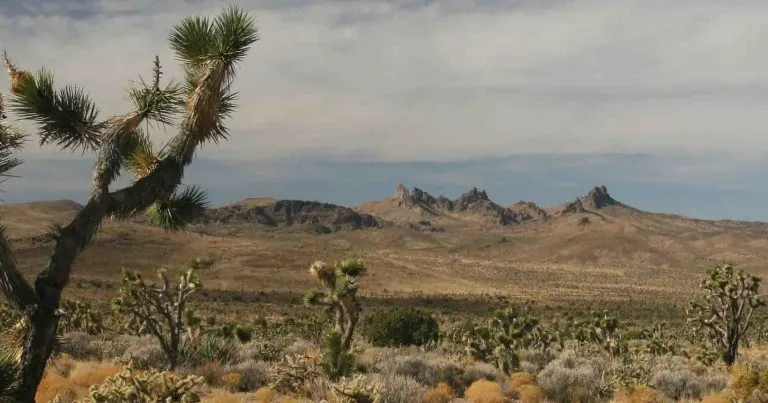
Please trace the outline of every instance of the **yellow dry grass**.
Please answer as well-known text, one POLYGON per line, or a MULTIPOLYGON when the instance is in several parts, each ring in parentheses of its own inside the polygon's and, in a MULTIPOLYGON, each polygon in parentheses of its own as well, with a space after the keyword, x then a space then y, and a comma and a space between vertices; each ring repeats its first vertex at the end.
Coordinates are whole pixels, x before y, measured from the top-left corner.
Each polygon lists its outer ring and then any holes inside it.
POLYGON ((92 385, 99 384, 109 377, 119 372, 122 368, 118 365, 107 363, 84 361, 74 361, 64 358, 61 365, 56 364, 48 367, 42 379, 35 400, 45 402, 49 401, 58 395, 67 395, 78 398, 87 397, 89 389, 92 385), (66 372, 60 370, 63 366, 69 367, 66 372))
POLYGON ((478 380, 472 383, 469 388, 465 391, 464 396, 472 402, 475 403, 504 403, 506 399, 499 384, 494 382, 482 379, 484 380, 478 380))
POLYGON ((435 387, 427 391, 424 395, 422 399, 422 403, 446 403, 450 402, 455 395, 454 390, 450 386, 445 383, 440 383, 435 387))

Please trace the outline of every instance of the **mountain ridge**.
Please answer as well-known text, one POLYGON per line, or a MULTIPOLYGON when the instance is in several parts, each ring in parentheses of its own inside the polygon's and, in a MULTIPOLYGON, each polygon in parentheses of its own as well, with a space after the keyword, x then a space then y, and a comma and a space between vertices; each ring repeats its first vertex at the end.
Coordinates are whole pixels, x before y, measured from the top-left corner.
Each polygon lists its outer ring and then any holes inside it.
MULTIPOLYGON (((139 222, 105 222, 95 239, 78 260, 78 276, 109 280, 125 266, 151 273, 158 264, 176 264, 187 261, 190 256, 207 256, 217 262, 206 274, 211 288, 240 289, 245 286, 290 291, 311 286, 305 267, 316 259, 335 260, 360 256, 374 269, 366 280, 366 290, 375 291, 442 293, 495 292, 535 299, 616 298, 652 293, 660 298, 677 298, 681 292, 694 290, 704 268, 725 261, 745 266, 755 273, 768 273, 768 223, 730 220, 701 220, 678 215, 642 211, 614 198, 606 187, 597 186, 563 204, 545 208, 527 200, 501 207, 485 190, 473 187, 454 198, 434 196, 424 191, 402 193, 402 186, 388 197, 351 207, 316 201, 251 198, 210 209, 205 217, 185 232, 168 233, 139 222), (502 221, 505 216, 515 220, 502 221)), ((36 275, 34 268, 43 267, 54 243, 44 235, 52 224, 66 224, 82 206, 69 200, 0 205, 0 215, 25 275, 36 275)))

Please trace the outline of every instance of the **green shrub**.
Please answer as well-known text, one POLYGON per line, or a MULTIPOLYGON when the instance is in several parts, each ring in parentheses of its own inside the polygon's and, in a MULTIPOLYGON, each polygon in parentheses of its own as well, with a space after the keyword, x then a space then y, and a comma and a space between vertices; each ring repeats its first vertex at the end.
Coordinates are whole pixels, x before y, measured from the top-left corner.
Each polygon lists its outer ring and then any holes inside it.
POLYGON ((237 325, 234 330, 234 334, 237 339, 242 343, 246 343, 251 342, 254 330, 252 327, 245 325, 237 325))
POLYGON ((367 341, 376 346, 383 347, 413 345, 421 346, 438 340, 439 332, 438 322, 432 315, 425 311, 409 307, 378 311, 364 320, 363 333, 367 341))

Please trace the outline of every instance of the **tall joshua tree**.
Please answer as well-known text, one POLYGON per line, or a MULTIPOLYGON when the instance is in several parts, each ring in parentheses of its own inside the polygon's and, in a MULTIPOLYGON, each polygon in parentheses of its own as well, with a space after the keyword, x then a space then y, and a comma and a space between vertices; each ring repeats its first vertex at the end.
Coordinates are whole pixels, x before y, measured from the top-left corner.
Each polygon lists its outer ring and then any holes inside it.
MULTIPOLYGON (((231 87, 236 72, 235 68, 258 38, 254 19, 236 7, 230 7, 212 19, 198 17, 183 19, 169 34, 170 45, 185 70, 184 84, 160 85, 160 64, 156 56, 152 82, 141 81, 128 90, 134 109, 127 113, 101 120, 94 102, 84 90, 76 86, 54 87, 53 75, 44 68, 34 74, 20 68, 5 55, 5 64, 10 77, 9 111, 35 124, 42 144, 51 143, 65 150, 90 150, 96 152, 97 160, 93 170, 89 200, 69 224, 53 228, 51 234, 56 244, 46 265, 38 275, 33 285, 27 282, 18 270, 6 237, 0 235, 0 289, 14 307, 25 313, 26 333, 19 360, 20 391, 15 401, 33 402, 57 332, 61 294, 69 281, 72 265, 78 255, 91 241, 104 219, 124 220, 145 211, 148 222, 172 231, 178 230, 206 208, 206 195, 197 187, 180 188, 185 168, 192 162, 196 151, 206 143, 225 140, 229 133, 223 121, 233 112, 236 94, 231 87), (142 124, 172 125, 177 119, 178 131, 159 151, 155 151, 142 124), (127 187, 110 191, 109 187, 120 174, 123 168, 134 174, 133 182, 127 187)), ((0 173, 20 164, 9 155, 21 140, 20 136, 3 132, 0 136, 0 173)))

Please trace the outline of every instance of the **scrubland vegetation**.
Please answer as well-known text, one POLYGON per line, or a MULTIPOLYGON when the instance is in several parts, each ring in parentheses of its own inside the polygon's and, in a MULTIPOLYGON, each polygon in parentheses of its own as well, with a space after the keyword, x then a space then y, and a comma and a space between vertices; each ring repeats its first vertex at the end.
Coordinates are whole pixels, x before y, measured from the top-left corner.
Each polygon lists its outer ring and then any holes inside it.
MULTIPOLYGON (((480 320, 451 320, 430 310, 399 307, 368 309, 356 299, 356 288, 364 285, 365 263, 356 259, 332 265, 316 261, 307 273, 324 286, 307 292, 305 304, 316 307, 314 314, 268 320, 263 317, 247 322, 220 322, 204 313, 196 298, 205 284, 193 267, 159 269, 156 281, 146 280, 126 269, 123 283, 109 302, 65 301, 58 340, 37 394, 38 401, 77 402, 160 401, 193 402, 321 401, 336 402, 525 402, 620 401, 625 402, 700 401, 763 401, 768 395, 768 356, 760 348, 765 333, 763 320, 751 313, 760 310, 759 281, 726 264, 710 269, 702 282, 701 298, 692 303, 687 316, 691 325, 674 327, 649 320, 647 327, 627 329, 611 312, 582 312, 543 319, 530 310, 511 306, 497 311, 480 320), (740 354, 731 362, 732 346, 723 341, 738 339, 740 354)), ((12 348, 19 314, 7 306, 2 312, 4 347, 12 348)), ((2 374, 12 374, 15 361, 12 357, 2 361, 2 374)))
MULTIPOLYGON (((147 223, 172 231, 180 230, 207 207, 205 195, 198 187, 179 189, 185 168, 204 143, 223 141, 228 133, 223 121, 233 111, 235 66, 257 39, 253 18, 232 8, 214 19, 190 18, 174 28, 169 40, 186 73, 185 84, 160 87, 160 60, 155 60, 152 83, 142 83, 128 91, 136 111, 99 122, 95 105, 77 86, 55 90, 52 75, 44 69, 35 76, 4 58, 11 78, 10 109, 37 126, 42 141, 68 149, 89 149, 98 155, 89 202, 68 225, 53 227, 48 236, 56 242, 49 261, 31 285, 18 270, 4 231, 0 231, 0 288, 8 301, 0 313, 0 397, 6 401, 71 402, 291 402, 295 401, 362 402, 555 402, 768 401, 768 361, 760 346, 768 334, 768 324, 761 313, 760 280, 729 265, 715 266, 704 275, 699 298, 684 312, 688 322, 666 325, 658 317, 628 326, 617 311, 580 311, 548 316, 511 304, 494 311, 476 306, 476 316, 457 317, 381 299, 375 309, 357 295, 369 268, 363 260, 345 260, 332 265, 319 261, 308 268, 319 288, 308 290, 303 301, 309 310, 272 317, 238 318, 217 315, 197 298, 205 287, 205 270, 215 263, 193 258, 186 267, 159 269, 157 279, 149 282, 136 272, 124 269, 121 287, 109 291, 109 302, 63 299, 77 255, 90 243, 102 222, 146 213, 147 223), (178 134, 156 152, 140 124, 147 120, 169 126, 174 115, 182 115, 178 134), (133 174, 131 186, 113 192, 109 189, 123 168, 133 174)), ((4 103, 0 101, 0 171, 6 175, 22 162, 11 153, 22 145, 24 135, 5 123, 4 103)))

